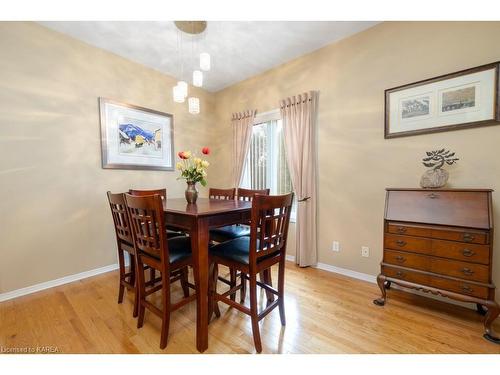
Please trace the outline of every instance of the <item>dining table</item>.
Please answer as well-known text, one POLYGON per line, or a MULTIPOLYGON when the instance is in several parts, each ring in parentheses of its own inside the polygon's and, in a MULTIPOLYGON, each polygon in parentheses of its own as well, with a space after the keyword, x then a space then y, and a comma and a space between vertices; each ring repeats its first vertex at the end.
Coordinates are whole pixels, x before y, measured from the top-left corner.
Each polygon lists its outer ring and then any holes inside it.
POLYGON ((188 204, 184 198, 165 199, 163 205, 166 225, 184 230, 190 235, 193 261, 193 271, 197 297, 196 320, 196 347, 199 352, 204 352, 208 347, 208 328, 209 292, 208 288, 209 282, 209 229, 235 224, 248 223, 250 219, 252 202, 247 201, 200 198, 193 204, 188 204))

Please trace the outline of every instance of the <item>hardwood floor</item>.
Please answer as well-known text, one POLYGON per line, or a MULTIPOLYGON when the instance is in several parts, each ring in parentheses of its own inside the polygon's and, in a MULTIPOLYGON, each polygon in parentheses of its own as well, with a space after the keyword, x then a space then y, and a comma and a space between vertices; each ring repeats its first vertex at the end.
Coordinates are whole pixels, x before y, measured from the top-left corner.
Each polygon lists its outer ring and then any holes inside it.
MULTIPOLYGON (((471 310, 395 290, 390 291, 387 305, 383 308, 373 305, 372 300, 380 294, 377 285, 312 268, 302 269, 289 262, 286 273, 286 307, 287 326, 282 329, 277 309, 261 321, 263 353, 500 353, 500 347, 483 339, 482 317, 471 310)), ((123 304, 117 305, 118 272, 115 271, 12 300, 0 303, 0 346, 5 353, 5 348, 44 347, 56 348, 59 353, 197 353, 195 343, 195 303, 190 304, 172 314, 168 347, 164 350, 159 350, 160 332, 160 319, 147 311, 144 327, 137 330, 136 321, 132 316, 132 293, 126 293, 123 304)), ((222 316, 209 324, 209 353, 255 353, 252 337, 250 318, 236 310, 220 304, 222 316)), ((181 297, 180 285, 176 285, 172 298, 181 297)), ((498 320, 493 327, 500 332, 498 320)))

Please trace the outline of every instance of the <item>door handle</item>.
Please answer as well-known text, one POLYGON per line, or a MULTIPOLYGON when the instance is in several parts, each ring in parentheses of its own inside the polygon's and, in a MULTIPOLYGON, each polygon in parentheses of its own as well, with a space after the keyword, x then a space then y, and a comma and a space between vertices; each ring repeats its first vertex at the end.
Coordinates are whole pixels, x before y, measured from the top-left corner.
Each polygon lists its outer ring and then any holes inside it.
POLYGON ((469 276, 475 273, 474 272, 474 271, 468 268, 464 268, 460 271, 465 275, 468 275, 469 276))
POLYGON ((402 256, 398 256, 395 258, 398 262, 402 263, 406 261, 406 258, 402 256))
POLYGON ((475 239, 474 235, 473 235, 469 233, 464 233, 463 236, 463 241, 467 242, 471 242, 475 239))
POLYGON ((475 252, 469 249, 465 248, 464 250, 463 248, 462 254, 467 257, 471 257, 471 256, 475 255, 475 252))
POLYGON ((474 290, 467 285, 463 285, 462 287, 462 291, 466 293, 472 293, 473 291, 474 290))

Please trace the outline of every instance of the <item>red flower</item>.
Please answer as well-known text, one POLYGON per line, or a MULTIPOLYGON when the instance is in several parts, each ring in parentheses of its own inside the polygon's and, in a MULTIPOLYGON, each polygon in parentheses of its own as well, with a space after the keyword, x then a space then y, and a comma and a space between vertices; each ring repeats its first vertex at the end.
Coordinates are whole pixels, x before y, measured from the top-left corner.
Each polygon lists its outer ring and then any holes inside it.
POLYGON ((184 153, 184 151, 180 151, 178 154, 178 156, 182 159, 188 159, 184 153))
POLYGON ((203 154, 208 155, 210 153, 210 149, 207 147, 203 147, 202 152, 203 154))

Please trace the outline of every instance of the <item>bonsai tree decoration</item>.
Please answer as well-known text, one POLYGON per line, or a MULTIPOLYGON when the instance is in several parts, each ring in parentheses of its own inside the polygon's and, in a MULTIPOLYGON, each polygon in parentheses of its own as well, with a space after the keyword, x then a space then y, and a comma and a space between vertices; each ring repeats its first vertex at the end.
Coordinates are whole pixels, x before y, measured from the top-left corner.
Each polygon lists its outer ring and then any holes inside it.
POLYGON ((421 178, 420 183, 422 188, 439 188, 445 186, 449 177, 449 172, 441 168, 445 165, 454 165, 459 159, 455 157, 455 152, 451 152, 450 150, 441 149, 439 150, 425 152, 427 156, 422 159, 423 165, 431 169, 426 171, 421 178))

